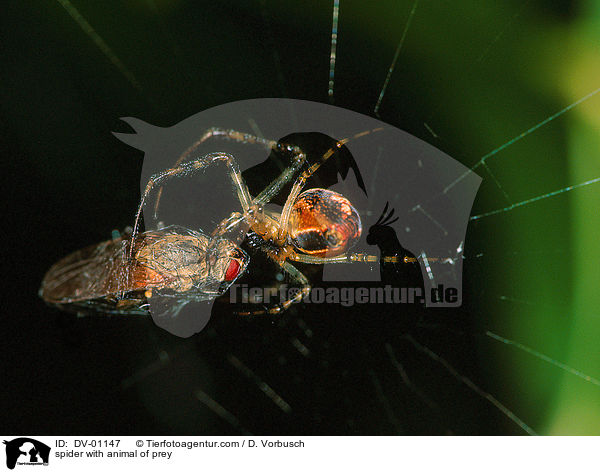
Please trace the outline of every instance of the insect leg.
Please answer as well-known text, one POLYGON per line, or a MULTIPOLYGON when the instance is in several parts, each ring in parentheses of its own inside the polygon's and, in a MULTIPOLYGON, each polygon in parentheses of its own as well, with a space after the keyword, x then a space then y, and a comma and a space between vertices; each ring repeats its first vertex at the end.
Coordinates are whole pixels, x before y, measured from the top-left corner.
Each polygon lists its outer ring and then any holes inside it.
POLYGON ((134 226, 132 232, 129 254, 130 259, 133 254, 134 241, 138 231, 141 213, 147 198, 154 187, 174 178, 195 173, 219 161, 224 161, 228 168, 239 197, 244 213, 248 211, 252 200, 247 187, 243 181, 239 167, 233 156, 227 153, 217 152, 208 154, 191 161, 183 163, 176 167, 168 169, 153 175, 148 182, 139 204, 136 214, 134 226))

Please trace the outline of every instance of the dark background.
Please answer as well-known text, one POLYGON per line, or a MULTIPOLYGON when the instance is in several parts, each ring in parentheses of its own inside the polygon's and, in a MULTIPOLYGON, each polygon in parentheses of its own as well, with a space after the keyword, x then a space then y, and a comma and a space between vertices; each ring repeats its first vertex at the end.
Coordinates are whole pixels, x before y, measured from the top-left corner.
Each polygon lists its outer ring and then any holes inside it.
MULTIPOLYGON (((407 341, 379 326, 369 330, 370 309, 322 312, 299 307, 274 320, 213 319, 207 329, 191 339, 179 339, 155 327, 150 318, 73 317, 45 306, 36 294, 46 269, 70 251, 109 238, 111 230, 131 225, 138 200, 142 155, 114 138, 110 131, 131 131, 119 118, 131 115, 160 126, 169 126, 211 106, 248 98, 287 97, 327 102, 332 2, 244 1, 235 2, 149 1, 66 2, 61 1, 10 2, 2 14, 1 120, 0 143, 4 162, 2 320, 2 380, 0 430, 2 434, 383 434, 520 434, 524 431, 407 341), (421 396, 404 384, 384 345, 389 342, 421 396), (273 402, 261 382, 266 383, 291 406, 290 412, 273 402), (67 9, 90 24, 97 36, 86 34, 67 9)), ((567 104, 552 92, 553 77, 545 73, 561 63, 552 32, 571 24, 582 13, 577 1, 492 2, 423 2, 416 13, 381 108, 381 119, 429 142, 466 165, 567 104), (425 121, 435 130, 436 138, 423 127, 425 121)), ((564 264, 550 257, 530 285, 518 283, 535 259, 532 251, 569 250, 569 229, 554 222, 542 242, 536 236, 548 212, 568 221, 568 199, 470 225, 466 245, 464 308, 429 314, 432 327, 414 329, 413 337, 431 348, 485 391, 490 391, 533 428, 545 431, 548 409, 557 390, 551 369, 528 358, 513 358, 506 348, 476 334, 489 327, 529 342, 539 326, 550 326, 540 344, 548 355, 561 357, 569 321, 559 313, 566 302, 572 274, 564 264), (549 294, 558 286, 567 294, 559 304, 529 310, 527 320, 497 298, 502 293, 526 299, 540 285, 549 294)), ((371 115, 411 7, 411 2, 378 2, 374 5, 341 0, 334 105, 371 115)), ((564 126, 559 123, 514 146, 514 159, 494 169, 510 194, 522 199, 567 186, 564 126)), ((488 175, 484 177, 473 214, 507 205, 488 175)))

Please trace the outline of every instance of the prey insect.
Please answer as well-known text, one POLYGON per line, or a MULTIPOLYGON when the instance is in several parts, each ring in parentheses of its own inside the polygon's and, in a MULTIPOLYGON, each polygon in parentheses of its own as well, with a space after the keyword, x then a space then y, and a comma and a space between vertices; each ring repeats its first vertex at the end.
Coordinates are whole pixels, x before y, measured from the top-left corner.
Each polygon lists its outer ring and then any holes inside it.
POLYGON ((295 296, 276 305, 259 310, 239 311, 240 315, 280 313, 310 292, 310 280, 292 263, 317 264, 364 262, 379 262, 376 256, 349 252, 363 232, 359 213, 343 195, 327 189, 313 188, 303 191, 306 182, 324 162, 351 138, 340 140, 311 165, 301 148, 231 130, 215 129, 209 130, 179 157, 173 167, 155 174, 149 179, 140 201, 131 230, 108 241, 74 252, 51 267, 43 280, 39 295, 47 302, 66 310, 89 308, 105 313, 124 314, 132 313, 147 314, 151 297, 171 300, 169 315, 176 315, 181 306, 194 301, 209 301, 223 294, 248 267, 251 258, 240 246, 243 240, 250 236, 260 241, 260 251, 281 268, 300 289, 295 296), (183 176, 192 175, 218 163, 224 164, 235 189, 241 207, 219 223, 210 233, 173 225, 139 233, 142 211, 151 193, 157 191, 155 219, 164 184, 183 176), (269 150, 276 150, 291 154, 290 164, 256 196, 251 195, 234 156, 224 152, 215 152, 195 157, 201 144, 211 138, 220 138, 246 144, 260 145, 269 150), (280 213, 265 209, 265 205, 287 184, 294 181, 280 213))

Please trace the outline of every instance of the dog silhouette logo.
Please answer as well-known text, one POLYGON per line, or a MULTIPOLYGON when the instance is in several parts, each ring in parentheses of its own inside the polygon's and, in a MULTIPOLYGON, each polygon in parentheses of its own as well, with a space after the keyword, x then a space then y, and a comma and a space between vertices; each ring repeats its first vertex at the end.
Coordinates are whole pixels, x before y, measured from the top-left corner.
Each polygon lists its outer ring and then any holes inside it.
POLYGON ((30 438, 22 437, 8 441, 4 441, 6 453, 6 464, 9 469, 14 469, 17 464, 36 465, 48 465, 49 457, 51 448, 40 441, 30 438))

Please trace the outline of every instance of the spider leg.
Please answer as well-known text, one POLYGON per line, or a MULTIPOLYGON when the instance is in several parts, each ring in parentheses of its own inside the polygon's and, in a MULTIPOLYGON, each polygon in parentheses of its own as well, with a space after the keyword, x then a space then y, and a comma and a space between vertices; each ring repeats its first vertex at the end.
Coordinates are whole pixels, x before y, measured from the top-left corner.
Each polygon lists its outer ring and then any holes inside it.
POLYGON ((208 154, 191 161, 183 163, 178 166, 160 172, 153 175, 149 180, 140 201, 137 211, 131 237, 132 244, 130 245, 129 258, 133 255, 134 240, 137 235, 141 213, 147 198, 154 187, 174 178, 193 174, 219 161, 224 161, 227 166, 240 200, 244 213, 248 212, 252 200, 247 187, 243 180, 237 163, 231 154, 218 152, 208 154))
MULTIPOLYGON (((276 142, 276 141, 258 137, 253 135, 229 129, 215 128, 210 128, 195 142, 185 151, 178 158, 173 167, 177 167, 183 162, 187 160, 192 153, 198 149, 198 147, 208 140, 214 138, 221 138, 240 143, 253 145, 256 144, 262 146, 268 150, 274 149, 285 150, 292 152, 294 157, 292 166, 287 169, 265 189, 261 193, 255 200, 254 203, 260 205, 267 203, 289 180, 296 171, 304 162, 305 156, 297 146, 287 146, 276 142)), ((163 190, 162 184, 158 190, 154 211, 154 217, 156 218, 163 190)))
POLYGON ((318 161, 313 164, 300 175, 295 181, 282 211, 280 221, 280 227, 278 237, 279 241, 283 241, 287 233, 287 226, 293 204, 305 185, 307 180, 317 171, 319 167, 327 161, 341 147, 351 140, 356 139, 369 134, 385 129, 381 127, 370 130, 360 132, 351 137, 342 139, 337 141, 336 144, 325 152, 318 161))
POLYGON ((294 295, 282 302, 277 304, 270 308, 265 308, 261 310, 255 310, 240 312, 236 312, 237 314, 242 316, 255 315, 262 315, 267 314, 272 315, 281 313, 289 308, 290 304, 300 301, 310 293, 311 287, 308 280, 304 274, 291 264, 288 262, 284 262, 279 264, 284 271, 288 273, 293 279, 302 285, 302 288, 294 295))
POLYGON ((237 142, 248 144, 258 144, 263 146, 267 149, 271 149, 277 145, 277 141, 270 140, 234 130, 218 128, 210 128, 178 158, 175 164, 175 167, 185 160, 203 143, 209 139, 218 137, 237 142))
POLYGON ((379 263, 380 261, 384 263, 412 263, 417 262, 417 259, 412 257, 388 256, 381 258, 379 256, 362 253, 346 253, 338 256, 328 257, 320 257, 301 254, 295 252, 289 258, 293 260, 302 263, 313 264, 340 263, 352 263, 356 262, 371 263, 379 263))

